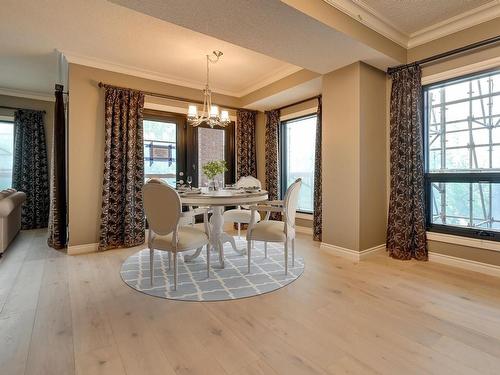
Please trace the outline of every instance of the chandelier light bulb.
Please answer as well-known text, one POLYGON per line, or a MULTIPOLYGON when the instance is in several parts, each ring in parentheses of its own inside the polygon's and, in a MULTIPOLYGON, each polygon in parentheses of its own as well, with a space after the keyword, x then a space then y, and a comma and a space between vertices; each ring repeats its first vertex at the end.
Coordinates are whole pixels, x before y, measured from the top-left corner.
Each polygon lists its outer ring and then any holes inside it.
POLYGON ((198 116, 198 110, 196 105, 189 105, 188 110, 188 118, 193 119, 197 118, 198 116))

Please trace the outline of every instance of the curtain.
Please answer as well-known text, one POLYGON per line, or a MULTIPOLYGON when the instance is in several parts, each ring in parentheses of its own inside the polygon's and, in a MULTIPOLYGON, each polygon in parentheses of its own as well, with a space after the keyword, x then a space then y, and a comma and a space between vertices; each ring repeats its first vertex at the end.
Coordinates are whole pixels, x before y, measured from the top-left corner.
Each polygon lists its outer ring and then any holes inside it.
POLYGON ((20 110, 16 110, 14 116, 14 145, 13 174, 12 185, 14 189, 25 192, 27 198, 22 207, 21 229, 25 229, 46 228, 48 223, 49 209, 49 197, 48 164, 43 113, 42 111, 27 110, 24 109, 20 110))
POLYGON ((316 128, 315 151, 314 187, 314 191, 313 204, 314 208, 313 217, 313 239, 316 241, 322 241, 322 152, 321 148, 322 142, 322 100, 320 96, 318 99, 317 118, 316 128))
POLYGON ((67 208, 66 185, 66 146, 65 111, 62 86, 60 89, 55 91, 54 124, 53 135, 52 158, 52 173, 50 195, 49 235, 47 242, 49 246, 58 249, 65 248, 67 243, 67 208))
POLYGON ((101 223, 100 228, 99 251, 119 247, 130 247, 144 243, 145 237, 145 225, 142 193, 141 189, 144 183, 143 119, 144 93, 137 91, 105 86, 105 139, 101 223))
MULTIPOLYGON (((279 137, 280 115, 280 109, 269 111, 266 112, 265 146, 266 157, 265 164, 266 190, 267 188, 269 200, 278 200, 279 184, 279 137)), ((270 214, 270 219, 276 220, 280 220, 280 213, 274 212, 270 214)))
POLYGON ((420 260, 427 260, 427 249, 425 228, 423 144, 422 133, 422 101, 421 70, 419 66, 412 66, 406 69, 400 70, 392 74, 392 87, 390 109, 390 165, 391 183, 388 221, 387 238, 387 249, 391 257, 405 260, 413 258, 420 260))
POLYGON ((247 110, 237 110, 237 134, 236 138, 237 144, 237 179, 244 176, 250 176, 257 177, 256 154, 256 140, 255 136, 256 116, 256 112, 247 110))

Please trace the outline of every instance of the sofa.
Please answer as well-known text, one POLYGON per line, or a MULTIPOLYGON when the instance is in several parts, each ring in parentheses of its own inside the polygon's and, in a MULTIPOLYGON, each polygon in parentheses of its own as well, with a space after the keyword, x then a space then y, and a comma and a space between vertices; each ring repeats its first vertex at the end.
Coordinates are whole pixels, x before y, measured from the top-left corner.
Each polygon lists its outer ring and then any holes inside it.
POLYGON ((0 255, 4 252, 10 243, 15 237, 21 228, 21 208, 26 199, 26 194, 22 192, 19 192, 13 189, 8 189, 0 191, 0 255))

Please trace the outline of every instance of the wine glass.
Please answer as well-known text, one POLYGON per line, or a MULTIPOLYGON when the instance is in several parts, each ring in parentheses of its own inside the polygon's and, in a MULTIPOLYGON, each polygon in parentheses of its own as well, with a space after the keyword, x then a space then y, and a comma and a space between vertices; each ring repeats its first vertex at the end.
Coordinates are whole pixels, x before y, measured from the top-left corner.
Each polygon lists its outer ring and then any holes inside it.
POLYGON ((187 182, 189 186, 189 190, 192 190, 192 185, 191 187, 192 181, 192 176, 188 176, 187 178, 187 182))

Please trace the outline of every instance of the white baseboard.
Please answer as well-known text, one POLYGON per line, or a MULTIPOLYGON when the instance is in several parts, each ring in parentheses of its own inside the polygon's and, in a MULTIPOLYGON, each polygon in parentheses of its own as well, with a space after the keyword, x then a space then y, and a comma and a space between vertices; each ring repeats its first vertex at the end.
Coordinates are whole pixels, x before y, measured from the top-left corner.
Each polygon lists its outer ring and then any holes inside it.
POLYGON ((376 254, 381 251, 385 251, 386 247, 385 243, 371 248, 360 251, 358 251, 326 243, 322 242, 320 248, 325 250, 335 255, 339 256, 358 262, 376 254))
POLYGON ((68 255, 76 255, 90 253, 97 252, 98 250, 98 243, 91 243, 89 244, 77 245, 73 246, 69 246, 67 252, 68 255))
POLYGON ((500 277, 500 266, 480 262, 447 255, 437 253, 433 252, 429 252, 429 261, 443 264, 467 270, 481 273, 493 276, 500 277))

